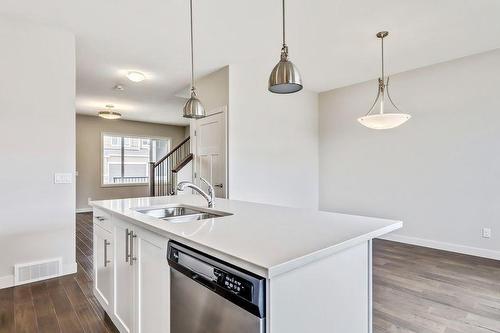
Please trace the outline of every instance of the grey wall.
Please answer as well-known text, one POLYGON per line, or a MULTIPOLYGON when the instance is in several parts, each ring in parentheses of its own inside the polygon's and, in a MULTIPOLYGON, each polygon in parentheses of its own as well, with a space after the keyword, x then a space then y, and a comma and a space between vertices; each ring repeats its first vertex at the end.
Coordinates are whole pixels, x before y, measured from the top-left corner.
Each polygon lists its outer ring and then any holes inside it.
POLYGON ((394 130, 378 131, 367 129, 358 124, 356 118, 365 113, 375 98, 376 81, 368 82, 320 94, 320 183, 320 209, 400 219, 406 224, 394 237, 399 240, 450 249, 457 251, 500 258, 500 97, 500 51, 498 50, 396 75, 391 78, 391 95, 400 108, 414 116, 409 122, 394 130), (492 227, 492 239, 481 238, 482 226, 492 227))
POLYGON ((197 94, 201 101, 202 101, 205 108, 208 113, 216 108, 229 105, 229 65, 222 68, 201 78, 196 82, 197 94))
MULTIPOLYGON (((220 107, 226 107, 229 115, 229 66, 225 66, 218 70, 202 77, 196 81, 197 94, 204 106, 207 114, 212 114, 218 111, 220 107)), ((194 169, 196 167, 197 159, 194 159, 180 175, 185 181, 193 181, 194 169)), ((194 132, 196 125, 196 120, 190 120, 189 134, 193 140, 191 140, 191 151, 196 157, 196 144, 194 132)), ((183 193, 188 193, 191 191, 185 192, 183 193)))
POLYGON ((0 22, 0 43, 2 47, 0 67, 0 129, 1 152, 0 177, 0 199, 2 206, 0 213, 0 287, 12 284, 14 264, 62 257, 64 273, 76 271, 75 254, 75 184, 54 184, 54 173, 73 173, 75 169, 75 53, 74 36, 66 32, 1 17, 0 22))
POLYGON ((111 199, 135 197, 149 196, 148 186, 130 186, 108 187, 101 187, 101 133, 106 132, 133 135, 146 135, 171 138, 173 147, 185 138, 185 127, 123 120, 107 120, 94 116, 76 115, 76 164, 78 173, 76 189, 76 205, 77 209, 88 209, 88 198, 95 200, 111 199))

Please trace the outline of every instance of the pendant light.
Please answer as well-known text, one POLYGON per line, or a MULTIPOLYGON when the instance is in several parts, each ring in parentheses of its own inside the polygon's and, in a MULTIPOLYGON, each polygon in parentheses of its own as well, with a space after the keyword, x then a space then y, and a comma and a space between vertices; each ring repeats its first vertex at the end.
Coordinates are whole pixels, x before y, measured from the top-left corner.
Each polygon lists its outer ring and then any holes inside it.
POLYGON ((107 110, 105 111, 101 111, 98 113, 99 117, 110 120, 113 120, 121 118, 123 116, 119 113, 111 110, 115 107, 113 105, 109 104, 105 106, 107 110))
POLYGON ((281 51, 281 58, 270 74, 268 86, 269 91, 279 94, 286 94, 298 92, 303 88, 301 76, 297 68, 288 58, 288 47, 285 40, 285 0, 282 0, 282 15, 283 37, 283 43, 281 51))
POLYGON ((385 82, 384 63, 384 38, 388 36, 388 31, 383 31, 376 34, 376 36, 381 39, 382 61, 382 69, 381 78, 378 79, 378 93, 375 101, 366 115, 362 117, 358 118, 358 122, 367 127, 373 129, 389 129, 397 127, 408 121, 411 117, 410 115, 401 112, 391 99, 389 91, 389 76, 385 82), (388 109, 393 109, 392 112, 386 112, 388 109), (378 108, 377 112, 371 112, 378 108))
POLYGON ((197 119, 205 117, 206 113, 203 105, 196 95, 195 81, 194 74, 194 57, 193 34, 193 11, 192 0, 190 0, 190 18, 191 40, 191 96, 188 100, 184 106, 183 111, 183 117, 188 118, 192 118, 197 119))

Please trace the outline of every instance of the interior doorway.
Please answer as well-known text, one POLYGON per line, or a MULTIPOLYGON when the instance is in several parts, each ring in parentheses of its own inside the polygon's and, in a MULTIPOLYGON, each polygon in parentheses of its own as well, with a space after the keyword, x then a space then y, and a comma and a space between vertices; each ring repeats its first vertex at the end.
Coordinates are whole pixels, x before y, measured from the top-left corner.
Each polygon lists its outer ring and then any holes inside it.
POLYGON ((193 152, 195 157, 194 162, 194 180, 197 185, 204 187, 199 178, 202 177, 214 186, 216 197, 221 198, 228 198, 229 191, 228 186, 228 166, 227 159, 228 155, 227 114, 227 106, 212 110, 207 117, 200 119, 194 121, 194 129, 193 152))

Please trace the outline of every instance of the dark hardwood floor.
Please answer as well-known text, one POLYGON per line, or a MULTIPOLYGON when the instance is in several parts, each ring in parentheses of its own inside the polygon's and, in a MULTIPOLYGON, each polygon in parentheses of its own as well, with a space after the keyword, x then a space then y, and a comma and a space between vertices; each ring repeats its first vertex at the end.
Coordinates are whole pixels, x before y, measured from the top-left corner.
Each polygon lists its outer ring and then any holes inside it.
POLYGON ((49 333, 66 332, 71 333, 75 332, 98 333, 117 332, 114 327, 104 316, 104 312, 93 295, 92 288, 92 213, 76 214, 76 256, 78 267, 77 273, 59 278, 0 290, 0 333, 12 333, 45 332, 49 333))
MULTIPOLYGON (((374 244, 374 333, 400 332, 405 333, 489 333, 500 332, 500 262, 386 241, 376 240, 374 244)), ((76 243, 78 270, 77 274, 17 287, 0 290, 0 333, 23 332, 116 332, 115 328, 106 320, 102 309, 92 293, 92 215, 89 213, 76 215, 76 243)))

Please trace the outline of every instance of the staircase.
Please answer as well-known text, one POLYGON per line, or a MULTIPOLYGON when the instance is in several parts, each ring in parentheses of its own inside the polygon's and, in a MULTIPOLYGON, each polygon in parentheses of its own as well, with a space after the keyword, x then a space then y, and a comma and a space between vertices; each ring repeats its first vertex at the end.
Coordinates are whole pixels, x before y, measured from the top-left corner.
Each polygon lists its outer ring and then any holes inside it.
POLYGON ((166 155, 157 162, 150 162, 150 179, 149 183, 150 189, 150 196, 163 196, 176 195, 177 173, 194 158, 190 148, 190 137, 188 137, 176 146, 166 155))

